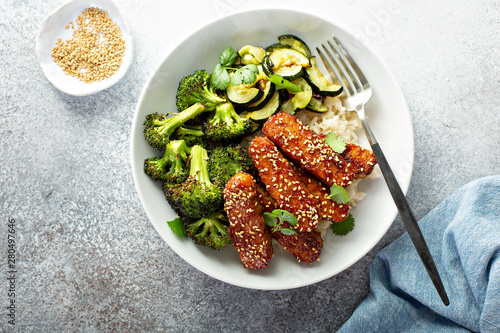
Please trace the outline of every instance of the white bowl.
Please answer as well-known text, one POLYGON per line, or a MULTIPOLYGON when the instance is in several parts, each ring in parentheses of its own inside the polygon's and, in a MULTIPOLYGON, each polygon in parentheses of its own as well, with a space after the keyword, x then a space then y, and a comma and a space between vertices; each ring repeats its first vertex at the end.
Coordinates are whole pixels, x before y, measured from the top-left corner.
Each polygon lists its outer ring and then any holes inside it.
POLYGON ((123 78, 130 66, 133 56, 133 39, 128 25, 117 4, 111 0, 76 0, 65 4, 56 10, 43 21, 38 33, 36 41, 36 52, 43 71, 48 80, 59 90, 68 94, 78 96, 82 96, 92 94, 103 90, 110 87, 123 78), (90 83, 86 83, 75 77, 65 74, 60 66, 55 63, 52 57, 51 53, 56 44, 57 39, 60 38, 64 41, 72 38, 73 29, 66 29, 66 25, 71 21, 74 23, 78 16, 86 9, 91 7, 95 7, 108 12, 108 16, 120 27, 125 44, 126 49, 121 66, 112 76, 104 80, 90 83))
POLYGON ((277 41, 277 36, 288 33, 297 35, 307 43, 311 49, 335 35, 347 46, 373 86, 374 95, 366 109, 373 130, 404 191, 409 187, 413 163, 413 131, 406 101, 393 75, 382 61, 344 29, 327 20, 308 13, 279 9, 264 9, 236 14, 219 20, 194 33, 169 53, 146 84, 137 105, 131 129, 131 161, 134 183, 148 218, 164 240, 179 256, 198 269, 219 280, 242 287, 273 290, 294 288, 309 285, 331 277, 352 265, 372 249, 387 231, 395 218, 397 211, 383 178, 362 180, 360 188, 368 194, 351 212, 356 220, 355 229, 345 237, 336 236, 329 232, 325 239, 320 261, 312 264, 298 262, 288 253, 275 245, 275 257, 270 261, 268 269, 254 271, 242 268, 237 251, 230 245, 219 251, 215 251, 196 245, 190 238, 178 238, 169 228, 166 221, 175 219, 176 215, 165 199, 160 183, 152 181, 143 171, 144 158, 161 155, 158 151, 149 146, 143 136, 143 122, 146 115, 155 112, 163 113, 176 110, 175 97, 178 83, 182 77, 203 68, 211 72, 220 52, 230 44, 235 50, 246 44, 267 46, 277 41))

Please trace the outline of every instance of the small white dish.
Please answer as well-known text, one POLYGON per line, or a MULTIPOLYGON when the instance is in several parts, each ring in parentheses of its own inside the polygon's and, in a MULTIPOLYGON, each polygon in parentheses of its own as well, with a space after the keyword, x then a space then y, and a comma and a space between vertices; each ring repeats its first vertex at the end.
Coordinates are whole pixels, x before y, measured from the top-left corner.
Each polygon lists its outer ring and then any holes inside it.
POLYGON ((103 90, 110 87, 123 78, 130 66, 133 56, 133 39, 128 25, 124 16, 116 3, 111 0, 76 0, 66 3, 57 9, 42 22, 36 41, 36 52, 43 71, 48 80, 59 90, 70 95, 79 96, 89 95, 103 90), (93 7, 107 11, 108 16, 120 27, 125 44, 125 53, 119 69, 110 77, 101 81, 86 83, 75 77, 65 74, 62 69, 52 58, 52 50, 56 45, 56 41, 60 38, 64 41, 72 38, 73 29, 65 29, 69 22, 73 22, 76 30, 76 19, 86 9, 93 7))

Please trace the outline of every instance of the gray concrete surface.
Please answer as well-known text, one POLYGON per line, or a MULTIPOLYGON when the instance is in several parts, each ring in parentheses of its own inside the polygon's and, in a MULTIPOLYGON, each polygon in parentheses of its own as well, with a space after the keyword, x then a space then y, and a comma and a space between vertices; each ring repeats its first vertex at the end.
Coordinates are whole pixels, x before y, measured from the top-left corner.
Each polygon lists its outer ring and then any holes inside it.
POLYGON ((388 233, 371 252, 346 271, 318 284, 290 291, 259 291, 243 289, 214 280, 193 268, 176 255, 159 236, 146 217, 134 188, 129 161, 129 135, 134 110, 143 85, 170 48, 203 25, 225 15, 249 8, 279 7, 296 8, 326 15, 350 28, 385 60, 399 81, 409 104, 415 134, 415 163, 408 198, 417 218, 421 217, 457 188, 476 178, 500 173, 499 153, 500 29, 500 3, 496 0, 480 1, 388 1, 344 0, 305 7, 295 2, 255 0, 250 4, 239 0, 193 1, 176 2, 124 0, 120 2, 134 34, 136 51, 133 63, 126 77, 114 87, 89 97, 73 97, 60 92, 47 81, 40 68, 34 51, 36 34, 43 18, 60 5, 62 1, 0 1, 0 254, 2 277, 0 284, 0 330, 24 332, 140 332, 159 331, 184 332, 213 331, 242 332, 317 332, 336 331, 368 293, 369 267, 374 255, 405 231, 398 217, 388 233), (8 222, 14 218, 16 235, 15 326, 8 323, 9 290, 8 273, 8 222))

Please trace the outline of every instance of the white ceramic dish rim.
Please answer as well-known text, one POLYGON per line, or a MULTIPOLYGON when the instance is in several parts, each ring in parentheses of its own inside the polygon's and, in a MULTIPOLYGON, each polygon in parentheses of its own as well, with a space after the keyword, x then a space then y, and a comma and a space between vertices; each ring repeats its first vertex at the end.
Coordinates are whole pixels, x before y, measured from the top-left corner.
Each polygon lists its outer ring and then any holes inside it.
POLYGON ((131 65, 134 51, 133 39, 129 25, 119 6, 115 1, 109 0, 73 0, 65 3, 56 9, 44 19, 40 27, 37 35, 35 48, 40 65, 45 76, 57 89, 67 94, 75 96, 83 96, 97 93, 110 87, 117 83, 124 77, 131 65), (62 70, 53 60, 51 54, 52 49, 55 47, 57 38, 61 38, 64 40, 71 38, 72 29, 65 29, 65 25, 71 20, 75 20, 85 8, 96 7, 108 11, 108 15, 113 21, 119 25, 126 47, 126 51, 121 65, 117 72, 110 77, 101 81, 90 83, 85 83, 74 77, 65 74, 62 70))
MULTIPOLYGON (((241 265, 233 267, 240 273, 233 276, 226 270, 219 270, 215 267, 211 267, 199 262, 200 255, 191 256, 192 252, 184 253, 185 246, 179 244, 183 242, 192 242, 188 247, 196 254, 200 252, 205 253, 200 258, 206 258, 220 264, 219 269, 229 264, 213 258, 219 254, 198 247, 190 240, 180 240, 167 229, 165 219, 161 221, 155 221, 154 213, 147 204, 147 195, 140 186, 140 178, 144 176, 142 169, 142 160, 137 160, 138 150, 135 145, 139 134, 142 138, 142 118, 139 119, 141 108, 144 103, 150 87, 167 60, 181 48, 187 41, 208 29, 215 27, 223 22, 250 15, 260 15, 274 13, 287 13, 295 15, 302 15, 321 20, 353 39, 359 43, 348 30, 340 25, 313 13, 301 12, 291 9, 267 9, 245 11, 234 14, 215 21, 198 30, 171 50, 149 78, 141 93, 135 112, 131 132, 131 163, 134 182, 142 204, 151 222, 160 235, 177 254, 190 264, 206 274, 224 282, 238 286, 248 288, 266 290, 292 289, 320 282, 337 274, 354 264, 373 248, 388 230, 392 223, 397 213, 382 178, 377 180, 377 187, 385 196, 386 206, 385 222, 381 229, 375 229, 376 236, 372 238, 368 244, 349 261, 343 263, 329 272, 316 275, 310 272, 318 263, 306 266, 301 266, 287 253, 281 254, 279 260, 287 261, 286 265, 296 265, 286 272, 290 278, 282 278, 275 281, 277 277, 262 274, 263 278, 254 279, 255 276, 261 276, 259 272, 244 270, 241 265), (387 207, 387 197, 392 204, 387 207)), ((400 112, 404 119, 399 125, 405 129, 407 134, 404 138, 404 152, 395 157, 390 154, 386 154, 390 163, 401 162, 402 167, 398 167, 394 171, 405 193, 409 187, 413 165, 414 146, 413 139, 413 130, 407 104, 394 76, 384 62, 372 51, 363 44, 361 47, 384 72, 384 78, 392 87, 400 112)), ((325 245, 335 237, 335 244, 327 251, 323 248, 322 261, 329 261, 325 256, 332 255, 333 251, 350 242, 359 227, 346 237, 326 236, 325 245)), ((385 136, 377 135, 383 149, 385 136)), ((275 265, 277 257, 270 262, 270 268, 275 265)), ((236 251, 230 247, 226 247, 223 251, 236 251)), ((377 122, 373 124, 376 131, 377 122)), ((374 184, 368 190, 373 190, 374 184)), ((366 76, 370 79, 369 72, 366 76)))

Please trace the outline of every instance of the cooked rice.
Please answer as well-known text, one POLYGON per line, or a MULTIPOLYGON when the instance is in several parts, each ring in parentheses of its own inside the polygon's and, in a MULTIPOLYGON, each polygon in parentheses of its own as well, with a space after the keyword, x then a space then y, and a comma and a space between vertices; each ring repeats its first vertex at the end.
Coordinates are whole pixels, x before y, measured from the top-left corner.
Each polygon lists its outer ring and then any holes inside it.
POLYGON ((296 115, 304 124, 308 126, 317 133, 326 133, 332 131, 341 137, 347 142, 356 143, 358 138, 356 131, 360 128, 361 124, 355 112, 348 112, 342 105, 340 98, 336 97, 330 97, 325 100, 325 105, 329 106, 329 111, 325 113, 316 113, 305 110, 297 113, 296 115))

